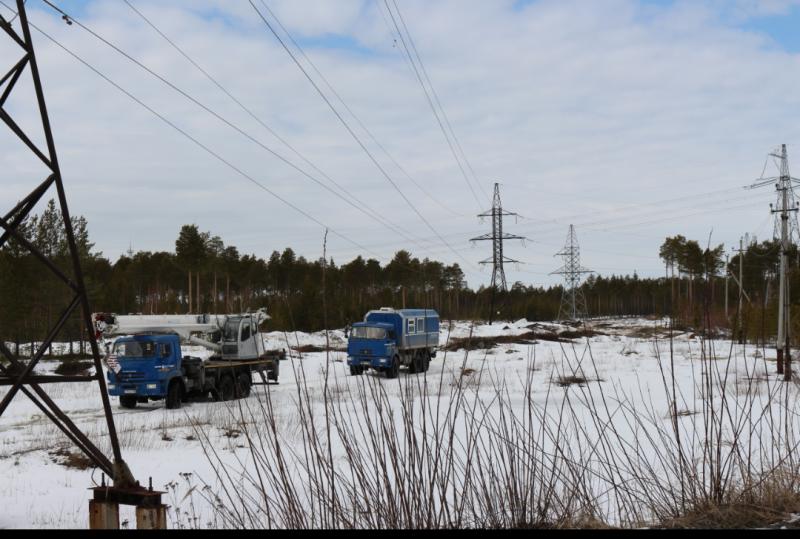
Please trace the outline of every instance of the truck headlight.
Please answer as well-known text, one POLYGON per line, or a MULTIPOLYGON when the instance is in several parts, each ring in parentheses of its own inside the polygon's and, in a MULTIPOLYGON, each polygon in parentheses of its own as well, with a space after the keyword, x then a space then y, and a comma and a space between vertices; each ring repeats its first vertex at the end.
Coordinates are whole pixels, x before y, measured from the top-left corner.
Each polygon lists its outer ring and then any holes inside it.
POLYGON ((107 389, 110 390, 115 390, 116 388, 116 386, 112 384, 108 384, 110 385, 107 385, 107 389))
POLYGON ((158 388, 158 384, 147 384, 147 386, 146 386, 148 390, 157 390, 158 388))

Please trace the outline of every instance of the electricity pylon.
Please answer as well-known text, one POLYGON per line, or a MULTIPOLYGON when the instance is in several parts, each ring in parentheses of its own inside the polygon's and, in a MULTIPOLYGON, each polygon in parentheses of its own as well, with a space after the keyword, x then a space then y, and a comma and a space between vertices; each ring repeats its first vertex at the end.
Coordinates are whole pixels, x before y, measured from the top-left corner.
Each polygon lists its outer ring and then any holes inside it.
POLYGON ((775 237, 780 236, 781 253, 779 271, 780 275, 779 296, 778 336, 776 345, 778 373, 784 374, 787 381, 791 381, 790 332, 790 302, 789 283, 787 277, 789 250, 795 239, 800 238, 800 232, 797 221, 798 204, 793 189, 793 183, 800 183, 800 180, 791 177, 790 173, 787 148, 783 143, 780 153, 774 152, 769 156, 779 160, 780 176, 761 179, 749 188, 754 189, 775 183, 778 195, 778 202, 777 206, 770 204, 772 214, 780 214, 780 219, 776 220, 775 237))
POLYGON ((492 233, 469 240, 472 242, 493 241, 493 257, 479 263, 483 265, 492 265, 493 269, 491 286, 492 290, 492 299, 490 319, 490 324, 494 315, 494 306, 495 294, 498 287, 505 293, 508 289, 504 267, 505 263, 519 264, 519 261, 507 258, 504 254, 504 240, 520 240, 524 242, 525 237, 503 233, 503 218, 509 216, 518 217, 518 214, 509 212, 503 210, 500 195, 500 185, 495 183, 493 206, 491 210, 479 215, 480 218, 492 217, 492 233))
MULTIPOLYGON (((49 270, 70 293, 71 300, 58 319, 49 329, 47 336, 39 349, 31 352, 31 359, 26 362, 5 346, 6 336, 0 327, 0 355, 7 361, 7 365, 0 364, 0 387, 9 387, 0 401, 0 417, 15 398, 23 394, 82 451, 100 469, 113 478, 114 486, 123 489, 131 489, 136 485, 122 457, 94 329, 91 319, 91 311, 60 168, 24 1, 16 0, 20 32, 14 29, 11 22, 0 15, 0 29, 18 48, 19 58, 0 80, 0 120, 43 165, 45 180, 34 187, 33 191, 0 218, 0 248, 13 241, 25 252, 49 270), (63 412, 44 388, 47 383, 75 383, 96 382, 95 390, 100 394, 113 461, 63 412), (34 370, 47 350, 73 315, 79 316, 89 341, 95 374, 88 376, 53 376, 40 374, 34 370), (70 259, 62 265, 29 241, 21 231, 21 227, 39 201, 52 189, 56 190, 62 221, 59 226, 63 227, 70 259), (4 105, 27 69, 34 88, 31 100, 35 102, 42 137, 32 136, 16 122, 4 105), (45 146, 34 141, 38 138, 43 138, 45 146)), ((4 162, 3 169, 9 175, 14 174, 4 162)), ((26 271, 20 267, 14 271, 26 271)))
POLYGON ((563 314, 569 316, 571 320, 579 320, 587 316, 587 310, 585 298, 580 287, 582 275, 595 273, 581 266, 580 259, 580 249, 577 238, 574 225, 570 225, 568 236, 564 249, 555 255, 563 257, 564 265, 550 275, 564 275, 565 284, 558 316, 558 320, 564 320, 563 314))

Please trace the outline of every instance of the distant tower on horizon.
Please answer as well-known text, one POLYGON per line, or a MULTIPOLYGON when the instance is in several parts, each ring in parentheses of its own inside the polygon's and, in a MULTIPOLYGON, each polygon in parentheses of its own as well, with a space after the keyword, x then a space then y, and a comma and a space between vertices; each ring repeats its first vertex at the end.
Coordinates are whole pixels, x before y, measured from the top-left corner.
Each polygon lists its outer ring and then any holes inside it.
POLYGON ((585 297, 580 287, 582 275, 595 273, 581 266, 580 259, 580 250, 574 225, 570 225, 567 241, 563 250, 555 255, 563 257, 564 265, 550 275, 564 275, 565 284, 558 316, 558 320, 581 320, 588 315, 585 297))

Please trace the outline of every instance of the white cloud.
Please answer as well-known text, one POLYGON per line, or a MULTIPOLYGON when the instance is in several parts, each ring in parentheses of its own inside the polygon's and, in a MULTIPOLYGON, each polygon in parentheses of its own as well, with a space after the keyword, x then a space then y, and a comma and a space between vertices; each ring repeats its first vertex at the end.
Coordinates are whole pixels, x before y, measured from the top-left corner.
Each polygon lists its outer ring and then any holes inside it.
MULTIPOLYGON (((760 174, 766 152, 786 141, 792 155, 800 153, 797 122, 798 56, 766 47, 766 37, 736 29, 713 1, 652 8, 630 0, 586 1, 539 1, 515 11, 513 2, 403 0, 399 4, 459 138, 488 193, 494 180, 502 181, 505 206, 532 219, 507 228, 541 243, 507 247, 509 256, 532 263, 527 274, 508 269, 509 279, 548 284, 556 280, 543 275, 560 265, 552 256, 564 241, 569 223, 575 221, 584 250, 584 264, 606 273, 638 270, 643 275, 660 274, 657 250, 666 235, 683 234, 704 241, 713 227, 713 241, 733 244, 746 231, 771 235, 766 204, 772 194, 736 191, 760 174), (724 189, 731 190, 704 199, 660 202, 724 189), (752 207, 723 210, 746 202, 752 196, 752 207)), ((263 256, 289 245, 310 258, 321 253, 322 230, 190 144, 43 38, 34 34, 72 211, 86 215, 99 248, 115 257, 128 248, 171 249, 180 226, 191 221, 247 251, 263 256)), ((194 1, 139 1, 134 4, 317 165, 387 218, 437 246, 428 255, 463 264, 419 220, 364 155, 252 12, 248 2, 194 1)), ((488 230, 473 217, 478 211, 414 77, 394 44, 377 2, 313 0, 269 3, 298 38, 348 35, 375 54, 365 55, 342 49, 313 48, 307 52, 384 145, 439 201, 463 215, 456 218, 425 197, 387 162, 395 179, 446 239, 470 261, 488 257, 488 244, 472 251, 467 240, 488 230)), ((281 195, 386 259, 402 246, 421 256, 427 254, 361 215, 72 26, 32 8, 32 20, 170 118, 281 195)), ((292 155, 220 92, 119 1, 92 1, 85 22, 269 145, 296 161, 292 155)), ((11 205, 40 173, 7 132, 0 134, 3 198, 11 205)), ((787 12, 790 2, 742 2, 733 7, 745 17, 787 12)), ((334 237, 329 245, 338 263, 363 252, 334 237)), ((32 126, 37 122, 31 111, 23 111, 24 91, 15 96, 12 110, 32 126)), ((470 284, 477 285, 491 276, 470 270, 470 284)), ((4 44, 0 51, 5 64, 13 57, 4 44)))

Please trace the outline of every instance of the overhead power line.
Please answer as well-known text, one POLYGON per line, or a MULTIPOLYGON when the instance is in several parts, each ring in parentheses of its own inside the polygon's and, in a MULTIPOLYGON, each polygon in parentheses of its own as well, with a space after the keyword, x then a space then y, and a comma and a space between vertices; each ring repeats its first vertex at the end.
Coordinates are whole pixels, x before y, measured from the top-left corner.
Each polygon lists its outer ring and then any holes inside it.
MULTIPOLYGON (((417 239, 407 233, 398 225, 391 222, 321 171, 267 126, 264 122, 259 120, 261 124, 311 166, 347 195, 347 198, 324 183, 235 124, 154 70, 73 17, 49 0, 43 0, 45 3, 79 27, 158 80, 267 152, 347 204, 357 211, 361 213, 423 249, 425 249, 417 239)), ((227 95, 248 112, 254 116, 247 108, 209 74, 162 33, 148 21, 165 39, 175 47, 194 65, 209 78, 227 95)))
MULTIPOLYGON (((53 37, 34 24, 30 23, 33 28, 56 45, 143 108, 226 166, 279 201, 323 228, 327 228, 341 239, 360 249, 370 252, 362 245, 337 231, 312 215, 270 189, 196 138, 117 83, 53 37)), ((8 8, 4 1, 0 0, 0 4, 8 8)))
POLYGON ((308 55, 264 0, 261 0, 261 4, 307 63, 320 78, 322 82, 330 91, 336 99, 344 108, 347 113, 351 116, 370 139, 404 176, 428 198, 448 213, 460 217, 466 216, 453 210, 433 195, 408 172, 377 138, 350 106, 308 55))
POLYGON ((248 0, 254 10, 264 23, 267 28, 278 41, 293 61, 340 122, 369 158, 382 175, 391 185, 409 207, 419 218, 440 240, 454 254, 468 265, 473 264, 459 253, 443 238, 439 232, 409 199, 367 147, 361 139, 308 72, 269 21, 252 0, 248 0))
POLYGON ((488 201, 489 197, 476 176, 474 170, 469 162, 446 114, 436 91, 430 79, 397 4, 392 0, 399 17, 395 16, 389 5, 388 0, 384 0, 385 7, 390 16, 405 51, 408 59, 429 105, 461 172, 479 208, 481 208, 482 204, 475 191, 465 169, 465 165, 472 173, 475 182, 482 191, 484 196, 488 201), (399 18, 406 33, 401 30, 398 22, 399 18), (431 90, 430 93, 423 80, 423 75, 431 90), (414 52, 414 56, 409 48, 409 42, 414 52), (459 149, 462 154, 459 158, 459 149))

